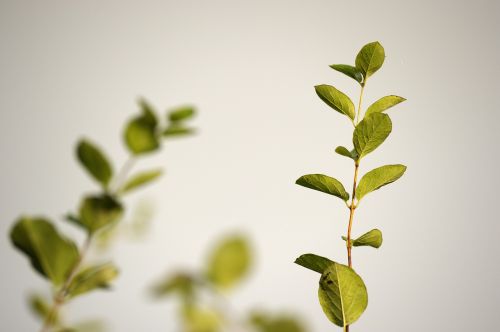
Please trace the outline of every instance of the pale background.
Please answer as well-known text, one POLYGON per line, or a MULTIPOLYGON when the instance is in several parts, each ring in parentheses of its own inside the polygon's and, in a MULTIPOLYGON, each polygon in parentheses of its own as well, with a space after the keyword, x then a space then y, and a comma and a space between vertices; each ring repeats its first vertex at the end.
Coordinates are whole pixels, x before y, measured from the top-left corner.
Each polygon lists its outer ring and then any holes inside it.
MULTIPOLYGON (((395 127, 387 142, 365 160, 361 172, 386 163, 405 163, 409 168, 403 179, 367 197, 358 211, 354 235, 378 226, 384 232, 385 242, 381 249, 361 248, 354 251, 354 266, 366 281, 371 303, 353 331, 495 331, 500 323, 499 261, 498 176, 499 105, 500 2, 496 1, 68 1, 0 1, 0 179, 1 331, 35 331, 38 325, 26 309, 24 296, 32 289, 45 289, 46 283, 32 272, 25 258, 13 250, 6 235, 16 217, 22 213, 47 215, 55 219, 76 205, 80 194, 96 187, 74 161, 73 148, 77 139, 84 135, 100 143, 118 166, 126 157, 120 137, 124 120, 137 110, 134 100, 142 94, 161 109, 190 102, 199 107, 199 136, 170 143, 161 153, 143 161, 137 167, 164 165, 168 174, 157 184, 131 197, 130 204, 149 197, 155 202, 157 214, 145 243, 121 241, 111 254, 123 272, 113 293, 97 293, 75 300, 67 318, 106 317, 112 331, 174 331, 173 303, 154 303, 147 298, 146 286, 176 266, 198 267, 217 236, 241 228, 251 237, 259 259, 252 278, 230 298, 238 311, 261 305, 266 309, 299 312, 314 332, 339 330, 325 319, 316 297, 318 275, 292 264, 296 256, 310 251, 344 261, 346 252, 340 237, 346 230, 347 211, 339 200, 294 185, 295 178, 309 172, 323 172, 350 183, 353 165, 333 152, 335 145, 350 144, 351 127, 347 120, 323 104, 314 94, 314 84, 332 83, 356 99, 359 92, 355 82, 327 68, 331 63, 352 63, 362 44, 379 39, 387 51, 385 66, 370 81, 366 91, 365 105, 388 93, 402 95, 409 100, 390 112, 395 127)), ((80 235, 74 228, 59 221, 58 226, 71 234, 80 235)))

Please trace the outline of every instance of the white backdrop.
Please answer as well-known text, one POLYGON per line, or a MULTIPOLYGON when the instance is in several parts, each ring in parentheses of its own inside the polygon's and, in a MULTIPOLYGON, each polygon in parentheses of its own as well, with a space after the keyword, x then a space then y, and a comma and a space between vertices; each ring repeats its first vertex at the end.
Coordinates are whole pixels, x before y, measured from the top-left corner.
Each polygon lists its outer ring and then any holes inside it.
MULTIPOLYGON (((97 293, 75 300, 68 313, 70 320, 106 316, 112 331, 173 331, 172 305, 149 301, 144 288, 176 265, 198 267, 216 236, 241 228, 251 237, 259 259, 252 278, 230 300, 239 311, 260 305, 268 309, 300 312, 314 332, 336 330, 322 314, 316 297, 318 276, 291 263, 301 253, 312 252, 345 261, 345 249, 339 235, 346 233, 347 211, 339 200, 294 185, 295 178, 305 173, 325 172, 349 184, 353 165, 333 153, 334 146, 350 143, 351 128, 348 121, 319 101, 312 86, 322 83, 334 84, 357 100, 358 89, 353 81, 327 68, 331 63, 352 63, 359 48, 369 41, 380 40, 388 54, 383 68, 373 77, 366 89, 365 105, 387 94, 399 94, 409 100, 390 113, 395 127, 387 142, 367 158, 361 172, 383 164, 404 162, 409 168, 403 179, 367 197, 357 213, 354 235, 378 226, 384 233, 385 243, 379 251, 361 248, 354 251, 354 265, 367 283, 370 299, 368 310, 352 329, 356 331, 493 331, 500 323, 497 311, 500 304, 498 254, 499 223, 496 211, 499 125, 499 3, 495 1, 158 1, 0 1, 0 195, 0 260, 0 331, 35 331, 38 325, 26 309, 24 297, 30 289, 44 289, 45 283, 31 271, 25 258, 12 249, 6 233, 20 213, 47 215, 55 219, 77 205, 80 193, 95 189, 93 184, 73 159, 73 144, 84 135, 100 143, 118 165, 126 159, 120 136, 124 120, 137 110, 134 100, 142 94, 161 109, 189 102, 198 106, 198 136, 168 144, 160 154, 142 161, 138 167, 165 166, 168 174, 157 184, 131 197, 130 205, 145 197, 154 200, 157 214, 146 243, 121 241, 111 253, 123 272, 113 293, 97 293)), ((60 227, 74 235, 80 233, 61 222, 60 227)))

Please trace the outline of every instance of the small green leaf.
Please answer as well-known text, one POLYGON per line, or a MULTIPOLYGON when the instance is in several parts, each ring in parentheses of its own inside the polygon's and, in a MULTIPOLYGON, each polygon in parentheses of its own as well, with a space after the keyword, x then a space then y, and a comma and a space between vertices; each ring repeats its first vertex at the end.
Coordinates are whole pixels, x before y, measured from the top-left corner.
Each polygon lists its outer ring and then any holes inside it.
POLYGON ((321 274, 333 263, 330 259, 320 256, 313 254, 304 254, 302 255, 296 259, 294 263, 302 266, 313 271, 317 272, 321 274))
POLYGON ((191 118, 195 115, 195 111, 193 107, 189 106, 184 106, 173 110, 168 113, 168 117, 171 122, 177 122, 186 120, 191 118))
POLYGON ((150 126, 155 128, 157 126, 158 122, 157 115, 156 117, 155 111, 151 104, 144 99, 141 98, 138 102, 142 112, 142 117, 150 126))
POLYGON ((134 190, 153 181, 162 175, 162 169, 156 169, 154 170, 146 171, 136 174, 129 179, 123 186, 119 191, 120 193, 124 194, 134 190))
POLYGON ((365 78, 365 81, 379 69, 381 68, 384 62, 385 58, 385 52, 383 46, 378 42, 373 42, 366 45, 361 49, 356 58, 355 62, 356 66, 361 72, 365 78))
POLYGON ((389 95, 391 96, 386 96, 381 98, 368 107, 367 111, 366 109, 365 117, 373 113, 380 113, 406 100, 405 98, 393 95, 389 95))
POLYGON ((156 130, 156 125, 153 124, 152 119, 148 116, 143 115, 135 118, 130 121, 127 125, 125 129, 124 139, 127 147, 133 155, 137 155, 146 153, 151 152, 158 149, 160 145, 157 137, 156 130))
POLYGON ((368 304, 368 294, 364 283, 360 276, 351 268, 345 265, 340 264, 333 262, 323 273, 320 282, 318 294, 320 303, 324 312, 328 319, 338 326, 344 327, 353 323, 358 319, 365 310, 368 304))
POLYGON ((353 134, 353 143, 356 151, 360 159, 380 146, 389 135, 392 130, 392 123, 389 117, 383 113, 376 113, 364 118, 356 127, 353 134))
POLYGON ((80 206, 80 217, 79 219, 81 226, 88 230, 90 234, 104 227, 112 224, 120 219, 123 213, 123 208, 121 204, 111 196, 106 194, 101 195, 85 197, 80 206))
POLYGON ((178 123, 174 123, 170 125, 164 130, 163 135, 165 137, 169 137, 184 136, 191 135, 195 133, 195 130, 178 123))
POLYGON ((325 175, 319 174, 309 174, 302 176, 296 180, 296 184, 305 187, 332 195, 340 198, 346 202, 349 198, 349 194, 345 190, 344 186, 339 181, 334 178, 325 175))
MULTIPOLYGON (((374 229, 370 231, 351 241, 352 246, 356 247, 361 246, 370 246, 374 248, 379 248, 382 244, 383 240, 382 233, 379 229, 374 229)), ((345 236, 341 236, 344 241, 347 241, 347 238, 345 236)))
POLYGON ((82 140, 78 143, 76 151, 78 159, 83 166, 89 173, 93 177, 99 182, 106 188, 111 180, 113 172, 110 164, 105 156, 100 149, 87 140, 82 140))
POLYGON ((105 289, 110 287, 110 283, 118 276, 118 269, 110 263, 89 267, 79 272, 74 278, 68 288, 67 293, 69 297, 73 298, 77 296, 94 290, 99 288, 101 289, 105 289))
POLYGON ((348 76, 352 78, 362 85, 363 82, 363 74, 359 69, 355 67, 350 65, 340 64, 333 64, 335 65, 330 65, 331 68, 348 76))
POLYGON ((222 322, 222 318, 220 314, 213 309, 199 306, 193 304, 189 304, 184 306, 182 314, 183 314, 184 327, 183 331, 188 332, 216 332, 221 331, 222 322))
POLYGON ((305 332, 305 328, 303 326, 301 322, 292 316, 284 315, 283 314, 277 315, 269 315, 265 313, 261 312, 253 312, 249 320, 252 325, 260 332, 305 332))
POLYGON ((252 257, 251 256, 251 250, 247 241, 243 236, 235 235, 224 239, 216 246, 209 258, 206 275, 208 279, 217 287, 223 289, 229 289, 239 282, 242 278, 246 276, 250 269, 252 257))
POLYGON ((355 162, 358 158, 358 156, 356 150, 354 149, 350 151, 346 148, 342 146, 338 146, 335 150, 336 153, 343 156, 347 157, 354 160, 355 162))
POLYGON ((338 112, 347 116, 353 121, 355 117, 355 110, 354 105, 350 98, 346 95, 332 86, 328 85, 319 85, 315 87, 317 95, 329 106, 338 112))
MULTIPOLYGON (((31 294, 28 299, 28 304, 31 310, 38 318, 42 320, 42 321, 46 319, 50 312, 51 306, 46 299, 42 296, 38 294, 31 294)), ((59 325, 59 318, 57 314, 56 315, 52 315, 50 323, 52 325, 59 325)))
POLYGON ((191 275, 187 273, 177 273, 176 275, 170 276, 164 280, 157 284, 152 288, 152 293, 155 297, 159 298, 167 296, 174 293, 177 293, 186 299, 190 299, 193 295, 195 290, 196 282, 195 278, 191 275))
POLYGON ((401 177, 406 170, 406 166, 398 164, 394 165, 386 165, 372 170, 365 174, 361 179, 356 189, 356 197, 359 201, 367 194, 382 187, 395 181, 401 177))
POLYGON ((79 252, 74 242, 60 235, 52 224, 48 220, 41 218, 37 218, 21 217, 15 224, 10 233, 11 240, 14 246, 28 256, 33 267, 42 275, 51 280, 53 284, 57 286, 63 283, 79 259, 79 252))

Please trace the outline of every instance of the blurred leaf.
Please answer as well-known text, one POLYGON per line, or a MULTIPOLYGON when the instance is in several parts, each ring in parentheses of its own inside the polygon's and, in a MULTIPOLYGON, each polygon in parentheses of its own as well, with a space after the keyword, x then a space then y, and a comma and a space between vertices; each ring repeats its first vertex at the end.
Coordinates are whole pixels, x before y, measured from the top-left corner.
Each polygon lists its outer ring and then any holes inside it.
POLYGON ((333 262, 329 259, 324 257, 313 254, 304 254, 302 255, 296 259, 294 263, 302 266, 306 268, 319 273, 322 274, 325 269, 329 267, 333 262))
POLYGON ((243 236, 235 235, 224 239, 215 247, 210 256, 207 267, 207 278, 217 287, 223 289, 229 289, 239 282, 242 278, 246 276, 250 269, 252 257, 251 256, 251 250, 247 241, 243 236))
POLYGON ((308 188, 326 193, 340 198, 346 202, 349 198, 349 194, 345 190, 344 186, 339 181, 334 178, 325 175, 319 174, 309 174, 302 176, 296 180, 296 184, 308 188))
POLYGON ((150 116, 143 115, 135 118, 130 121, 125 128, 125 132, 124 136, 126 145, 132 154, 137 155, 146 153, 151 152, 158 149, 160 145, 157 136, 156 129, 156 125, 152 120, 150 116))
POLYGON ((147 171, 136 174, 129 179, 123 186, 119 191, 120 193, 124 194, 134 190, 153 181, 162 175, 162 169, 156 169, 147 171))
POLYGON ((367 194, 382 187, 395 181, 401 177, 406 170, 406 166, 397 164, 398 165, 386 165, 372 170, 365 174, 361 179, 356 189, 356 197, 359 201, 367 194))
POLYGON ((354 120, 355 114, 355 110, 353 102, 351 101, 349 97, 334 87, 329 85, 319 85, 315 87, 315 89, 317 94, 325 103, 338 112, 347 116, 352 120, 354 120))
POLYGON ((250 323, 260 332, 305 332, 305 328, 303 327, 302 323, 292 316, 282 315, 271 316, 261 312, 256 313, 252 313, 250 319, 250 323))
POLYGON ((86 321, 80 322, 71 327, 66 327, 59 329, 55 330, 55 332, 104 332, 107 330, 106 325, 103 321, 97 320, 88 320, 90 321, 86 321))
POLYGON ((63 283, 79 259, 79 252, 74 242, 60 235, 51 223, 45 219, 41 218, 35 218, 23 217, 18 219, 11 231, 10 236, 11 240, 15 247, 27 255, 31 262, 31 265, 41 274, 51 280, 53 284, 57 286, 63 283))
POLYGON ((195 112, 194 107, 190 106, 184 106, 173 110, 169 112, 168 117, 171 122, 177 122, 186 120, 192 118, 195 114, 195 112))
POLYGON ((359 158, 358 157, 356 150, 354 149, 350 151, 346 148, 342 146, 338 146, 335 150, 336 153, 343 156, 347 157, 355 161, 359 158))
POLYGON ((222 324, 222 319, 219 314, 215 311, 208 308, 204 308, 193 305, 189 305, 184 307, 183 313, 184 325, 184 332, 216 332, 221 330, 222 324))
POLYGON ((330 65, 331 68, 348 76, 352 78, 358 82, 359 84, 363 83, 363 75, 361 71, 357 68, 353 66, 349 65, 341 64, 333 64, 335 65, 330 65))
POLYGON ((159 298, 171 295, 171 294, 176 293, 187 299, 192 297, 194 293, 196 281, 190 274, 186 273, 177 273, 177 274, 170 276, 156 285, 152 289, 152 293, 155 297, 159 298))
MULTIPOLYGON (((37 294, 31 294, 28 299, 29 306, 31 310, 40 320, 44 321, 49 314, 51 309, 51 306, 45 298, 44 296, 37 294)), ((59 318, 57 314, 52 316, 50 324, 53 325, 59 325, 59 318)))
POLYGON ((381 98, 368 107, 367 111, 366 109, 365 117, 370 115, 370 114, 383 112, 388 109, 406 100, 405 98, 393 95, 389 95, 391 96, 386 96, 381 98))
POLYGON ((91 291, 99 288, 104 289, 109 288, 111 283, 118 275, 118 270, 112 263, 102 264, 103 265, 92 266, 84 269, 77 274, 72 281, 68 288, 67 293, 69 297, 73 298, 77 296, 91 291))
POLYGON ((378 42, 373 42, 363 46, 363 47, 358 54, 355 61, 356 66, 361 72, 365 78, 365 84, 367 78, 374 74, 377 70, 381 68, 384 62, 385 58, 385 52, 383 46, 378 42))
POLYGON ((352 269, 345 265, 339 264, 334 262, 324 271, 320 280, 320 284, 318 294, 320 303, 326 316, 337 326, 344 327, 353 323, 357 320, 366 309, 368 302, 368 294, 364 283, 360 276, 352 269))
POLYGON ((99 148, 90 142, 86 140, 81 140, 77 146, 77 155, 78 159, 88 172, 92 176, 106 188, 111 180, 113 172, 109 162, 105 156, 99 148))
POLYGON ((157 116, 156 116, 154 108, 145 99, 141 98, 138 102, 142 112, 142 117, 150 126, 154 128, 157 126, 158 122, 157 116))
MULTIPOLYGON (((361 246, 369 246, 375 248, 379 248, 382 244, 383 240, 382 233, 379 229, 374 229, 370 231, 351 241, 352 246, 356 247, 361 246)), ((344 241, 347 241, 347 238, 345 236, 341 236, 344 241)))
POLYGON ((165 137, 171 137, 184 136, 191 135, 195 133, 195 131, 193 128, 185 127, 184 125, 176 123, 174 123, 170 125, 164 130, 163 135, 165 137))
POLYGON ((389 135, 392 130, 392 123, 389 117, 383 113, 376 113, 364 118, 356 127, 353 134, 353 143, 356 151, 360 159, 377 148, 378 146, 382 144, 389 135))
POLYGON ((119 220, 123 213, 123 208, 121 204, 111 196, 106 194, 96 196, 89 196, 84 198, 80 206, 80 221, 82 226, 89 231, 90 235, 94 232, 119 220))

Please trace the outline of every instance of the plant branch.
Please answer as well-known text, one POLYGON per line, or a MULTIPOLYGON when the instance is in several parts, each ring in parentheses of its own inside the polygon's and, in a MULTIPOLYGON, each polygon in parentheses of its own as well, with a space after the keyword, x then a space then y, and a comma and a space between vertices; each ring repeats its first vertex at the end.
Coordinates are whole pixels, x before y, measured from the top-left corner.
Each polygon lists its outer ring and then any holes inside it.
POLYGON ((130 156, 123 165, 115 178, 110 186, 110 187, 109 191, 112 193, 116 193, 120 188, 120 187, 123 183, 125 181, 126 177, 134 165, 136 161, 136 159, 134 156, 130 156))
POLYGON ((364 89, 365 85, 363 83, 361 86, 360 96, 359 100, 358 107, 356 115, 356 126, 359 122, 359 119, 361 111, 362 99, 363 99, 364 89))

